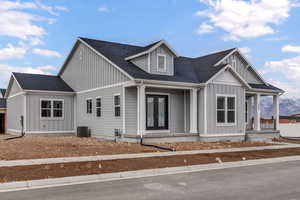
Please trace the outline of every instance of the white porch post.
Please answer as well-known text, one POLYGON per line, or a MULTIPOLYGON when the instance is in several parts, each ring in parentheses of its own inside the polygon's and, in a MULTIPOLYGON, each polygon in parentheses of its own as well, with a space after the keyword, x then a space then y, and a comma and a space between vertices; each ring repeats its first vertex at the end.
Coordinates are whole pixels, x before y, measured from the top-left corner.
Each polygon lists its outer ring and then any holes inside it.
POLYGON ((278 130, 279 126, 279 95, 274 95, 273 98, 273 117, 275 121, 275 122, 274 126, 275 125, 274 129, 277 130, 278 130))
POLYGON ((146 115, 145 117, 146 111, 146 106, 145 88, 147 88, 143 85, 139 86, 138 87, 138 114, 138 135, 140 135, 142 137, 144 135, 146 128, 146 115))
POLYGON ((190 133, 198 133, 197 126, 197 89, 191 89, 190 92, 190 133))
POLYGON ((260 95, 259 93, 255 95, 254 98, 254 130, 259 131, 261 130, 260 121, 260 95))
POLYGON ((252 124, 253 109, 253 97, 249 97, 248 100, 247 105, 247 109, 248 113, 246 114, 248 114, 247 117, 248 126, 251 126, 252 124))

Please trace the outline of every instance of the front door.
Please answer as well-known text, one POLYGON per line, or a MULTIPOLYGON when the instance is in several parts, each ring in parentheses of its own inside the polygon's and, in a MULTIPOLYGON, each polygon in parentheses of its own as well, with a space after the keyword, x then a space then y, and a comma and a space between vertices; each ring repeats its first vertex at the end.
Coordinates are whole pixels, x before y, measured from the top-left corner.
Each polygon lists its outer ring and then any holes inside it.
POLYGON ((146 98, 146 126, 147 130, 160 130, 164 129, 167 130, 168 128, 168 96, 166 95, 147 95, 146 98))

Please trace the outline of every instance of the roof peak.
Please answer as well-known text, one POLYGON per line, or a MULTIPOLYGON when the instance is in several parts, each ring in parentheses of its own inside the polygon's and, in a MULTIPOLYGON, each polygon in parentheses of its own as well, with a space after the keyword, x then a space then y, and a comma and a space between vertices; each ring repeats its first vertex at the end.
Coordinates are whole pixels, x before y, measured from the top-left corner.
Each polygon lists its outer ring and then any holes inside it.
POLYGON ((202 58, 204 57, 213 55, 226 52, 228 51, 229 52, 233 51, 239 48, 229 48, 227 49, 221 50, 212 52, 208 54, 202 56, 196 57, 195 58, 195 59, 202 58))

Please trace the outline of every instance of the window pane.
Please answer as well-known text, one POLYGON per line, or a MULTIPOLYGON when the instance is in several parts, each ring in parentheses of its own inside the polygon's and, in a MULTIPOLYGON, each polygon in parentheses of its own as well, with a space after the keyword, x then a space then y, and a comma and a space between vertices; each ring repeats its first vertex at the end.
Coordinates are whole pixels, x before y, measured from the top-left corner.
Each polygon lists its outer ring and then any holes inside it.
POLYGON ((88 114, 92 113, 92 100, 90 99, 86 101, 87 105, 87 112, 88 114))
POLYGON ((233 97, 228 97, 227 100, 227 108, 230 109, 235 109, 235 98, 233 97))
POLYGON ((165 125, 165 115, 166 111, 165 108, 166 110, 165 105, 165 98, 158 98, 158 126, 160 127, 164 127, 165 125))
POLYGON ((98 117, 102 116, 101 115, 101 108, 97 108, 96 111, 97 118, 98 117))
POLYGON ((42 117, 51 117, 51 110, 47 109, 42 109, 41 114, 42 117))
POLYGON ((51 101, 43 100, 41 102, 41 108, 51 108, 51 101))
POLYGON ((158 56, 158 68, 160 69, 164 69, 165 67, 165 57, 163 56, 158 56))
POLYGON ((235 111, 228 111, 227 115, 227 119, 228 123, 235 123, 235 111))
POLYGON ((53 110, 53 116, 56 117, 62 117, 63 115, 62 116, 63 111, 61 110, 53 110))
POLYGON ((225 109, 225 97, 217 97, 217 109, 225 109))
POLYGON ((116 105, 120 105, 120 96, 118 95, 116 96, 114 96, 114 104, 116 105))
POLYGON ((147 100, 147 126, 149 127, 153 127, 154 125, 154 98, 150 97, 148 97, 147 100))
POLYGON ((102 99, 98 98, 96 100, 96 107, 101 107, 101 100, 102 99))
POLYGON ((61 101, 53 101, 53 108, 56 109, 62 109, 63 107, 63 102, 61 101))
POLYGON ((225 123, 225 111, 217 111, 217 122, 220 123, 225 123))
POLYGON ((118 117, 120 116, 120 107, 115 107, 115 116, 118 117))

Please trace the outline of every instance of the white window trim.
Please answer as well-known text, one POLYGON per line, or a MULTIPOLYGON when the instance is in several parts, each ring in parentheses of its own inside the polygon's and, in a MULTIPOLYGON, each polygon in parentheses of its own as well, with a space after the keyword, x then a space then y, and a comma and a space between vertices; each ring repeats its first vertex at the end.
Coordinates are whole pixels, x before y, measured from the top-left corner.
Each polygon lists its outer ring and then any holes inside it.
POLYGON ((95 98, 95 113, 97 118, 101 118, 102 116, 102 112, 103 114, 102 109, 102 96, 99 96, 95 98), (101 108, 100 109, 101 112, 99 113, 101 113, 100 116, 97 116, 97 108, 101 108), (97 99, 100 99, 100 102, 101 106, 99 107, 97 105, 97 99))
POLYGON ((237 117, 236 119, 237 114, 235 113, 237 113, 236 96, 236 95, 221 94, 217 94, 216 97, 216 109, 215 107, 216 113, 216 126, 236 126, 237 122, 237 117), (217 115, 218 111, 217 106, 217 101, 218 97, 224 97, 225 99, 225 110, 224 108, 225 114, 225 122, 223 123, 219 123, 217 120, 217 115), (227 120, 228 115, 227 112, 228 114, 227 99, 229 97, 234 97, 234 103, 235 107, 234 112, 235 122, 233 123, 228 123, 228 118, 227 120))
POLYGON ((64 120, 64 110, 65 112, 64 103, 64 99, 53 99, 41 98, 40 101, 39 110, 40 108, 40 119, 43 120, 64 120), (42 101, 49 101, 51 102, 50 117, 42 117, 42 109, 41 104, 42 106, 42 101), (54 117, 53 114, 54 106, 53 101, 62 101, 62 117, 54 117))
POLYGON ((157 71, 160 72, 166 72, 167 71, 166 60, 166 56, 167 55, 158 53, 157 56, 157 71), (164 57, 164 68, 163 69, 159 68, 159 58, 160 56, 164 57))
POLYGON ((92 98, 87 98, 85 102, 85 113, 88 115, 92 115, 93 111, 93 106, 92 107, 91 109, 91 113, 88 113, 87 110, 87 101, 90 100, 92 101, 92 104, 93 105, 93 101, 92 98))
POLYGON ((121 94, 119 93, 117 93, 113 95, 113 109, 114 107, 113 111, 114 109, 113 114, 115 118, 120 118, 122 116, 121 105, 121 94), (115 96, 119 96, 120 100, 120 104, 119 105, 115 105, 115 99, 114 101, 115 96), (116 116, 115 113, 116 115, 115 111, 115 107, 120 107, 120 116, 116 116))

